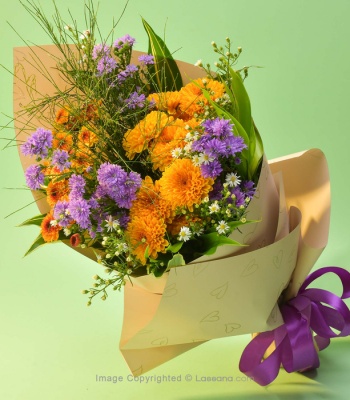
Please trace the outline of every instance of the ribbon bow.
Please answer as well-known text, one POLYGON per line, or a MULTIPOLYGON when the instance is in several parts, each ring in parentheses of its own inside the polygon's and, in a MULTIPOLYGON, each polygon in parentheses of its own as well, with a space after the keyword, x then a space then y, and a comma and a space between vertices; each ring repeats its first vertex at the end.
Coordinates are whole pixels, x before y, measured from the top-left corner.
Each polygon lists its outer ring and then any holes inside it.
POLYGON ((327 267, 317 270, 308 276, 298 292, 297 296, 279 307, 284 321, 283 325, 271 331, 260 333, 250 342, 243 352, 239 365, 240 371, 250 377, 256 382, 263 386, 269 384, 277 377, 281 364, 288 373, 316 368, 320 365, 318 354, 315 345, 320 351, 328 346, 331 338, 348 336, 350 332, 350 311, 343 300, 350 297, 350 272, 338 267, 327 267), (335 273, 340 279, 343 286, 343 293, 341 297, 322 289, 308 288, 309 284, 321 276, 328 273, 335 273), (271 355, 264 359, 265 352, 273 342, 276 348, 271 355), (331 328, 336 330, 340 333, 335 333, 331 328))

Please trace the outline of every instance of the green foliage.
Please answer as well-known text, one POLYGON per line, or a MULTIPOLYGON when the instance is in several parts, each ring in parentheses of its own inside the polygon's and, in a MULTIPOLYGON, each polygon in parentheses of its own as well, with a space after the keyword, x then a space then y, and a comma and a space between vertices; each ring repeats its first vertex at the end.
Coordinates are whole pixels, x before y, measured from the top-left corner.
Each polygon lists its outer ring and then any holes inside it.
POLYGON ((149 39, 149 47, 148 52, 154 56, 155 64, 149 66, 149 70, 153 78, 151 79, 152 91, 164 92, 169 91, 180 90, 182 86, 182 81, 181 74, 177 65, 165 43, 154 31, 148 23, 143 18, 142 21, 149 39))

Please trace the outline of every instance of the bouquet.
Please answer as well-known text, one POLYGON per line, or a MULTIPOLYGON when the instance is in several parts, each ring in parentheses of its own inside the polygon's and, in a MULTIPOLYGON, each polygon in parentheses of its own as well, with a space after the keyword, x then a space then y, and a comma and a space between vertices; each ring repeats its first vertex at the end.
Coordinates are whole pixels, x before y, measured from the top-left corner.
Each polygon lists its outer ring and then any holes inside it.
MULTIPOLYGON (((241 370, 262 384, 270 383, 277 375, 281 362, 288 372, 319 366, 312 331, 317 333, 316 347, 324 348, 335 334, 328 326, 335 327, 343 336, 349 333, 350 313, 333 305, 332 311, 322 309, 322 294, 306 297, 309 272, 327 242, 329 219, 329 179, 326 161, 321 151, 313 150, 269 162, 264 155, 262 140, 252 118, 249 97, 243 85, 249 68, 235 69, 242 48, 233 51, 230 39, 226 37, 225 46, 212 45, 219 58, 215 69, 199 60, 194 67, 175 61, 165 43, 146 21, 142 19, 149 41, 148 53, 133 51, 135 40, 130 34, 98 41, 98 26, 92 4, 87 8, 89 25, 84 31, 75 25, 68 25, 56 14, 56 31, 38 7, 30 3, 28 9, 48 32, 55 45, 19 48, 15 53, 15 106, 17 137, 27 185, 33 192, 41 213, 22 224, 40 226, 40 232, 27 254, 44 244, 60 241, 96 261, 105 269, 105 278, 98 270, 91 288, 84 290, 90 306, 96 295, 105 301, 110 290, 125 290, 124 322, 120 348, 133 374, 138 375, 207 340, 239 334, 259 332, 241 358, 241 370), (304 352, 295 343, 301 340, 307 344, 308 359, 305 364, 287 354, 304 352), (315 303, 325 315, 323 323, 308 315, 315 303), (291 318, 307 325, 292 333, 288 324, 291 318), (264 351, 272 344, 277 348, 270 357, 264 351)), ((338 274, 346 287, 349 278, 344 270, 324 270, 338 274)))

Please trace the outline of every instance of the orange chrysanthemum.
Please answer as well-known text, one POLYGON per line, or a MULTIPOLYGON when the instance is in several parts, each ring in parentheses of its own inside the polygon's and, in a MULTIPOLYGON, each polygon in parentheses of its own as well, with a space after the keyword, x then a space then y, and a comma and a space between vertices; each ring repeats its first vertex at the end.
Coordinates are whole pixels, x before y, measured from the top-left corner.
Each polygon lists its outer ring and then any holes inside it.
POLYGON ((84 151, 76 151, 74 155, 73 157, 72 155, 72 161, 71 166, 73 169, 77 169, 78 171, 82 171, 89 167, 91 164, 91 154, 89 150, 88 149, 84 149, 84 151))
POLYGON ((140 260, 143 265, 146 265, 145 251, 148 246, 148 252, 150 257, 157 258, 159 252, 164 252, 169 243, 165 238, 166 230, 166 226, 163 220, 152 214, 144 215, 141 217, 135 216, 128 225, 126 233, 132 249, 132 253, 140 260))
POLYGON ((168 126, 163 129, 154 146, 150 152, 151 154, 151 160, 153 164, 154 169, 158 169, 162 171, 173 161, 172 150, 178 148, 182 148, 187 144, 184 140, 188 132, 185 128, 185 122, 180 119, 176 119, 174 123, 168 126))
POLYGON ((179 97, 179 92, 175 91, 174 92, 170 92, 154 93, 148 96, 148 100, 151 101, 153 100, 158 110, 167 112, 167 113, 171 115, 175 115, 177 113, 177 109, 179 105, 180 95, 179 97))
POLYGON ((198 217, 194 216, 190 217, 184 215, 180 215, 175 217, 172 221, 167 227, 167 231, 170 235, 174 236, 178 235, 180 231, 183 226, 190 226, 196 223, 201 223, 202 219, 198 217))
POLYGON ((98 139, 95 133, 89 129, 87 127, 83 126, 80 131, 78 137, 78 146, 81 148, 91 147, 97 143, 98 139))
POLYGON ((150 113, 131 130, 127 131, 124 137, 123 144, 124 149, 126 150, 127 156, 131 161, 137 153, 140 153, 148 147, 150 141, 157 138, 160 134, 163 128, 172 122, 173 118, 172 117, 168 117, 165 113, 157 111, 153 111, 150 113))
POLYGON ((68 109, 64 108, 60 108, 56 113, 56 115, 55 122, 58 124, 63 125, 67 123, 68 123, 69 117, 69 113, 68 109))
POLYGON ((52 181, 48 184, 46 191, 47 197, 47 201, 52 208, 59 200, 68 200, 69 191, 68 180, 61 180, 56 182, 52 181))
POLYGON ((188 114, 193 116, 195 113, 199 114, 204 111, 204 106, 208 105, 208 101, 203 94, 201 89, 203 88, 208 91, 211 99, 215 100, 218 98, 223 96, 225 88, 223 84, 215 80, 207 78, 205 79, 199 78, 183 87, 180 91, 180 102, 179 106, 182 111, 188 114))
POLYGON ((131 218, 136 216, 141 217, 144 215, 153 214, 157 217, 167 222, 171 222, 173 216, 173 212, 170 204, 160 196, 160 190, 158 180, 154 184, 150 177, 147 175, 143 182, 139 191, 138 191, 136 200, 132 204, 130 211, 131 218))
POLYGON ((162 176, 159 181, 161 196, 171 204, 174 210, 178 207, 186 207, 192 212, 194 204, 200 204, 203 199, 207 196, 213 185, 213 179, 209 178, 204 178, 201 174, 200 168, 194 165, 190 159, 176 159, 170 166, 166 168, 162 176))
POLYGON ((54 219, 54 218, 51 212, 46 215, 41 224, 41 234, 45 242, 52 242, 58 240, 59 236, 59 230, 61 229, 59 225, 51 224, 51 221, 55 220, 54 219))
POLYGON ((56 149, 64 150, 68 152, 72 149, 73 143, 73 139, 72 135, 66 132, 61 131, 56 133, 55 134, 52 143, 53 148, 56 149))

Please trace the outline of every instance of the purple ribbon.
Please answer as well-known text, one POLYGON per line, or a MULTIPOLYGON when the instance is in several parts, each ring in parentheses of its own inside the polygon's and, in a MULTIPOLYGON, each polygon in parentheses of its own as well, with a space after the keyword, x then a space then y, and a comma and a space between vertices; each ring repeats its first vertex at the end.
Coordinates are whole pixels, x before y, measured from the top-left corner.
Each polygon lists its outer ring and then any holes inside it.
POLYGON ((283 325, 271 331, 260 333, 250 342, 243 352, 239 365, 240 371, 250 377, 256 382, 263 386, 267 385, 277 378, 281 364, 288 373, 310 369, 317 368, 320 364, 315 344, 320 351, 327 347, 332 337, 342 337, 350 335, 350 311, 343 300, 350 297, 350 272, 338 267, 327 267, 317 270, 308 276, 298 292, 297 296, 279 307, 284 321, 283 325), (343 292, 341 297, 322 289, 308 288, 309 284, 321 276, 328 273, 335 273, 340 279, 343 286, 343 292), (268 357, 264 359, 265 352, 273 342, 276 348, 268 357), (331 328, 339 332, 337 334, 331 328))

